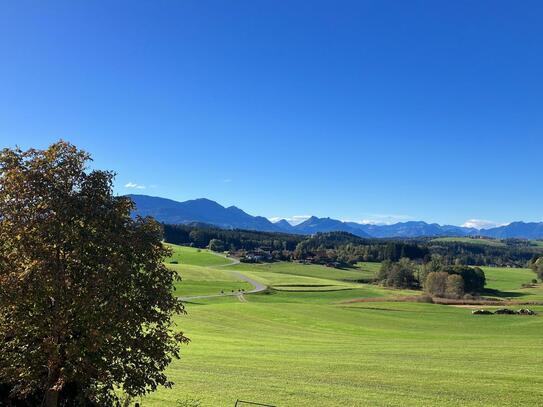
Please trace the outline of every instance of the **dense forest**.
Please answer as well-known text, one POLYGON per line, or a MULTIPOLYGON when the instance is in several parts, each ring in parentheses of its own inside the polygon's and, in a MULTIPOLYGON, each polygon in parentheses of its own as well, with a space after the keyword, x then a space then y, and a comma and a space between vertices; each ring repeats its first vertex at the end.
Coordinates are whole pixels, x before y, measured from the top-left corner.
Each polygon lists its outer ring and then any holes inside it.
POLYGON ((224 229, 197 223, 198 224, 178 225, 164 225, 164 237, 166 242, 181 245, 189 245, 201 248, 208 247, 212 240, 217 240, 222 243, 224 251, 236 251, 241 250, 252 251, 256 250, 275 251, 280 251, 284 250, 292 252, 300 242, 307 238, 306 236, 267 232, 263 232, 243 230, 236 229, 232 230, 224 229))
POLYGON ((166 242, 203 248, 208 247, 216 251, 227 251, 245 260, 251 259, 266 260, 295 260, 305 262, 330 265, 341 267, 351 265, 361 261, 379 262, 386 261, 395 262, 403 258, 426 264, 433 259, 439 258, 441 264, 454 265, 521 267, 531 264, 543 254, 543 247, 537 246, 528 241, 515 239, 505 240, 498 244, 475 244, 467 242, 426 239, 364 239, 345 232, 318 233, 312 236, 293 235, 289 234, 240 230, 226 230, 202 224, 191 224, 187 225, 164 225, 164 237, 166 242))

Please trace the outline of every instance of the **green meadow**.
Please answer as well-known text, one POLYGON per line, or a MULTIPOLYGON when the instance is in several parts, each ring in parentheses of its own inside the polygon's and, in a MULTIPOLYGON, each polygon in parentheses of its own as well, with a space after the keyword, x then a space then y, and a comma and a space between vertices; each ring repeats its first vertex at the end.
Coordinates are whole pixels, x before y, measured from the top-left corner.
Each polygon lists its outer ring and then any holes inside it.
MULTIPOLYGON (((543 406, 543 358, 542 347, 543 316, 474 316, 469 309, 444 305, 385 301, 394 297, 419 294, 413 291, 385 289, 376 285, 356 283, 372 275, 379 265, 362 263, 351 269, 340 270, 312 265, 277 263, 263 265, 235 264, 208 252, 175 247, 178 264, 171 264, 184 278, 178 289, 184 296, 215 292, 223 286, 246 284, 237 277, 239 272, 270 287, 264 292, 245 295, 243 302, 235 296, 190 300, 185 304, 189 315, 177 317, 177 324, 193 341, 182 350, 182 359, 174 361, 167 370, 175 385, 170 389, 161 389, 140 401, 143 406, 183 406, 187 400, 198 400, 201 406, 233 406, 237 399, 288 406, 543 406), (354 298, 382 298, 382 302, 348 302, 354 298)), ((535 274, 528 269, 484 268, 492 295, 521 300, 543 299, 543 288, 540 284, 523 290, 522 285, 531 281, 535 274)), ((533 306, 536 311, 543 312, 543 306, 533 306)))
POLYGON ((434 242, 460 243, 464 243, 476 245, 482 245, 498 247, 504 247, 507 245, 499 240, 487 238, 482 239, 482 238, 457 237, 456 237, 445 237, 441 238, 437 238, 432 240, 434 242))
POLYGON ((175 285, 175 295, 183 297, 187 296, 218 295, 222 291, 226 292, 239 289, 250 290, 253 286, 243 281, 241 281, 235 276, 221 268, 216 268, 186 265, 168 265, 173 269, 179 272, 183 279, 175 285))
POLYGON ((222 266, 230 264, 233 262, 232 260, 220 255, 214 253, 208 250, 197 249, 169 244, 165 244, 168 248, 172 250, 172 254, 165 262, 170 264, 174 262, 181 264, 200 266, 222 266))
POLYGON ((235 262, 235 261, 213 253, 207 250, 203 250, 166 244, 172 251, 172 255, 166 259, 167 266, 177 271, 182 278, 181 282, 176 283, 175 288, 175 295, 182 297, 189 296, 218 295, 223 291, 226 293, 243 289, 248 291, 253 287, 246 282, 242 281, 230 272, 226 271, 224 267, 235 262))
POLYGON ((531 285, 531 281, 537 277, 531 269, 521 268, 504 268, 482 267, 485 273, 489 295, 495 295, 512 300, 533 301, 543 301, 543 289, 540 284, 531 285), (524 285, 528 285, 528 287, 521 287, 524 285))

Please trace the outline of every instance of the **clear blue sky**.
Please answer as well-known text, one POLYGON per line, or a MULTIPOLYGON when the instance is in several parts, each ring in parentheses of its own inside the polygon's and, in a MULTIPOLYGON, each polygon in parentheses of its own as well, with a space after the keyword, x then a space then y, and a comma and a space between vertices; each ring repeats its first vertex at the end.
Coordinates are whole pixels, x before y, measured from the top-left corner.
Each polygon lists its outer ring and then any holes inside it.
POLYGON ((268 217, 288 217, 311 214, 351 220, 389 221, 411 219, 460 225, 470 218, 498 222, 543 220, 543 2, 539 1, 254 1, 18 1, 0 2, 0 146, 43 147, 62 137, 93 153, 96 167, 116 170, 118 193, 136 192, 182 200, 203 196, 268 217), (146 189, 126 188, 132 183, 146 189))

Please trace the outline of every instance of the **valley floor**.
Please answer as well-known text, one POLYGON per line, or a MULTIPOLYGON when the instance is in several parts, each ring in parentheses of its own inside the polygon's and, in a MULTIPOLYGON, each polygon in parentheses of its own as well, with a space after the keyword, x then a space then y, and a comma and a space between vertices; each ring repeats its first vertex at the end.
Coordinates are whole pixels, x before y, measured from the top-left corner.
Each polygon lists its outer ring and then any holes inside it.
MULTIPOLYGON (((183 358, 173 362, 167 372, 176 385, 171 389, 162 389, 141 400, 142 406, 184 406, 187 400, 199 400, 202 406, 232 406, 239 399, 284 406, 543 406, 543 354, 542 350, 543 316, 475 316, 467 309, 443 305, 399 302, 345 303, 352 298, 406 296, 414 292, 390 290, 352 282, 372 272, 376 265, 364 264, 353 270, 336 270, 323 267, 283 263, 264 265, 228 264, 229 259, 218 259, 211 254, 180 247, 176 252, 181 260, 185 251, 188 264, 173 265, 186 279, 179 286, 180 295, 187 295, 191 286, 199 295, 219 293, 221 289, 251 288, 228 270, 235 270, 273 288, 260 293, 244 295, 244 303, 231 296, 195 300, 187 304, 188 315, 177 318, 178 325, 193 341, 183 349, 183 358)), ((524 290, 520 286, 534 278, 530 270, 520 269, 486 269, 490 287, 510 298, 543 299, 543 289, 539 286, 524 290)), ((543 307, 531 307, 542 313, 543 307)))

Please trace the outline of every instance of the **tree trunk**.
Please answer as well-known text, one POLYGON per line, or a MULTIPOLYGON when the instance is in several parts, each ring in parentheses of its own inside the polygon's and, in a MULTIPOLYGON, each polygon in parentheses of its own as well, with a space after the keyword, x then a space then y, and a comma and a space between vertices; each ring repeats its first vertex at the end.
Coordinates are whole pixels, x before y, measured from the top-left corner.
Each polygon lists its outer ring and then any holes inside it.
POLYGON ((51 390, 47 390, 46 392, 45 403, 45 407, 57 407, 58 405, 59 392, 57 391, 51 390))

